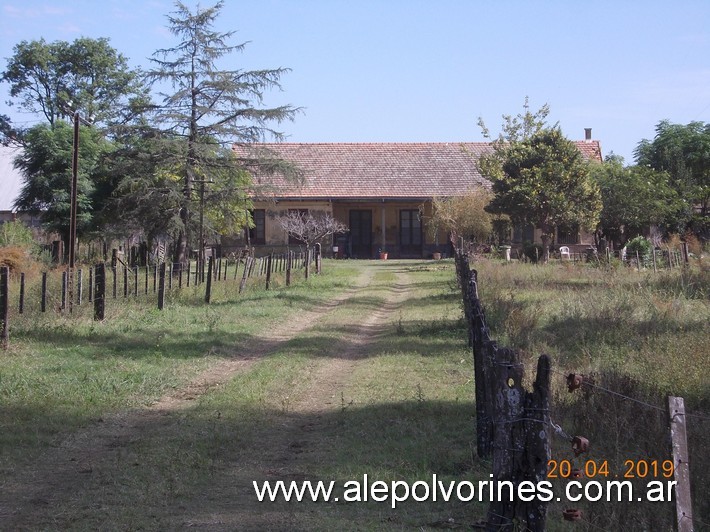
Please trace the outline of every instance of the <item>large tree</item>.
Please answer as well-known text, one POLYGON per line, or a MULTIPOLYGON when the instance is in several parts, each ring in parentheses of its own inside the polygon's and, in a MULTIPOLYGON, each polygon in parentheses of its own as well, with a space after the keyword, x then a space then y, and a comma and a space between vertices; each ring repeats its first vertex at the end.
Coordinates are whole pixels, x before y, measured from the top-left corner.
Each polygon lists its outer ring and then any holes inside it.
MULTIPOLYGON (((15 207, 21 210, 38 214, 47 229, 60 234, 66 246, 69 240, 70 191, 71 187, 73 143, 73 127, 65 122, 57 122, 53 127, 47 124, 38 124, 26 132, 25 147, 15 163, 25 177, 24 184, 15 202, 15 207)), ((77 192, 77 235, 85 235, 98 229, 96 217, 104 208, 110 194, 101 184, 104 178, 103 163, 113 147, 96 129, 82 126, 80 130, 81 162, 78 169, 77 192)))
POLYGON ((536 113, 528 112, 526 100, 526 113, 515 118, 507 117, 503 132, 493 144, 492 152, 481 157, 479 163, 480 173, 491 180, 494 197, 488 207, 489 212, 497 214, 507 214, 515 224, 531 224, 542 230, 543 261, 549 260, 550 245, 556 227, 577 225, 591 229, 596 226, 601 206, 599 188, 590 176, 589 165, 573 142, 565 138, 558 126, 546 127, 543 122, 547 114, 546 106, 536 113))
POLYGON ((624 166, 622 158, 612 155, 605 159, 604 163, 592 166, 592 175, 600 188, 603 206, 598 227, 598 234, 621 246, 629 239, 642 234, 642 231, 651 225, 665 226, 672 223, 674 215, 679 209, 679 197, 676 191, 670 186, 668 173, 655 170, 646 166, 624 166))
MULTIPOLYGON (((195 205, 206 182, 213 181, 205 188, 219 191, 223 202, 233 204, 234 208, 229 217, 235 225, 246 223, 244 173, 237 160, 225 152, 233 143, 248 144, 265 141, 267 137, 279 140, 284 136, 272 126, 293 118, 298 110, 292 106, 264 107, 263 96, 266 90, 281 88, 280 80, 289 69, 240 70, 220 68, 220 60, 243 51, 245 44, 232 45, 228 43, 234 32, 220 33, 212 29, 223 6, 221 1, 211 7, 192 11, 181 2, 176 2, 176 11, 168 16, 170 32, 180 41, 174 47, 158 50, 151 59, 155 67, 148 72, 148 79, 162 87, 171 87, 172 93, 163 92, 155 111, 154 122, 161 131, 159 141, 180 146, 164 150, 169 156, 162 164, 180 177, 182 194, 179 212, 181 225, 177 241, 175 259, 181 263, 187 260, 189 246, 194 245, 195 219, 195 205), (224 184, 241 182, 241 186, 230 188, 224 184)), ((258 159, 241 161, 245 164, 258 164, 258 159)))
POLYGON ((690 228, 706 239, 710 237, 710 224, 708 220, 710 213, 710 124, 699 122, 692 122, 686 125, 673 124, 666 120, 657 123, 655 138, 651 141, 645 139, 640 142, 635 151, 636 161, 639 166, 647 166, 655 170, 667 172, 670 176, 670 183, 684 203, 675 214, 676 227, 670 229, 680 231, 690 228))
POLYGON ((32 41, 22 41, 14 47, 14 55, 8 59, 6 69, 0 77, 0 81, 10 84, 10 105, 18 105, 22 110, 44 116, 51 126, 78 111, 97 126, 102 126, 125 122, 137 106, 146 102, 146 92, 138 71, 129 68, 126 58, 110 46, 108 39, 79 38, 73 42, 57 41, 48 43, 43 39, 32 41))

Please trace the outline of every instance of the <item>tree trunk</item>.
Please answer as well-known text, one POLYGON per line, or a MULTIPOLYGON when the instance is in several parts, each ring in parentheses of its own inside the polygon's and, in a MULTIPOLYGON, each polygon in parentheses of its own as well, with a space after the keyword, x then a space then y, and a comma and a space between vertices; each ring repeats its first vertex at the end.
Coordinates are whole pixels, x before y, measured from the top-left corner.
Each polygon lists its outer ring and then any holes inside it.
POLYGON ((550 245, 552 238, 552 228, 548 225, 544 224, 541 228, 542 232, 541 239, 543 250, 542 262, 546 265, 549 261, 550 255, 550 245))

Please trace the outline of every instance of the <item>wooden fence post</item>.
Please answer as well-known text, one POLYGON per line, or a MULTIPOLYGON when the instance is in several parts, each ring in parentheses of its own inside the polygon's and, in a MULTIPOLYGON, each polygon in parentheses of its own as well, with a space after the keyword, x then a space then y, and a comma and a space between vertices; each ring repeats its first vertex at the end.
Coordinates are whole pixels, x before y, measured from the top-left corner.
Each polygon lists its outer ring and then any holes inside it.
POLYGON ((89 267, 88 289, 88 299, 89 303, 93 303, 93 296, 94 274, 94 268, 89 267))
MULTIPOLYGON (((160 270, 158 292, 158 309, 162 311, 164 307, 165 295, 165 273, 166 269, 165 266, 165 262, 160 263, 160 270)), ((156 264, 156 272, 158 268, 156 264)))
POLYGON ((266 283, 265 281, 266 290, 270 290, 271 277, 272 273, 273 257, 273 253, 270 253, 267 259, 266 274, 266 283))
POLYGON ((286 285, 288 288, 291 284, 291 280, 292 262, 293 262, 292 257, 292 253, 289 249, 288 254, 286 261, 286 285))
POLYGON ((62 311, 66 309, 67 291, 67 280, 68 282, 67 275, 67 271, 63 271, 62 274, 62 278, 61 301, 61 307, 60 307, 62 311))
POLYGON ((117 269, 116 265, 111 267, 112 273, 112 295, 113 299, 117 299, 117 269))
POLYGON ((124 263, 123 265, 123 297, 127 299, 128 293, 128 268, 124 263))
POLYGON ((309 246, 306 251, 305 260, 305 270, 304 275, 305 281, 309 279, 310 268, 311 254, 311 249, 309 246))
POLYGON ((82 304, 83 294, 83 273, 82 269, 78 269, 77 272, 77 305, 81 305, 82 304))
POLYGON ((253 262, 253 258, 249 255, 245 260, 245 265, 239 287, 239 293, 242 293, 246 286, 247 280, 249 274, 251 263, 253 262))
POLYGON ((94 307, 94 320, 99 321, 103 320, 105 316, 105 299, 106 285, 105 280, 106 274, 106 268, 104 263, 99 263, 95 265, 94 284, 94 295, 93 299, 94 307))
POLYGON ((668 396, 668 404, 670 423, 670 432, 672 444, 672 451, 674 466, 674 479, 677 483, 675 487, 676 502, 675 507, 677 532, 693 532, 693 519, 691 499, 689 461, 686 428, 686 418, 683 397, 668 396))
POLYGON ((20 274, 20 290, 19 309, 19 314, 22 314, 24 309, 25 287, 25 274, 24 272, 20 274))
POLYGON ((316 274, 321 274, 321 263, 322 259, 321 250, 321 244, 316 242, 315 247, 315 258, 316 270, 316 274))
POLYGON ((206 282, 205 303, 209 304, 211 300, 211 294, 214 272, 215 266, 213 256, 210 256, 208 262, 208 268, 206 282))
POLYGON ((47 290, 47 272, 43 272, 42 275, 41 298, 41 312, 46 312, 47 290))
POLYGON ((3 349, 7 349, 9 345, 9 266, 0 267, 0 343, 3 349))

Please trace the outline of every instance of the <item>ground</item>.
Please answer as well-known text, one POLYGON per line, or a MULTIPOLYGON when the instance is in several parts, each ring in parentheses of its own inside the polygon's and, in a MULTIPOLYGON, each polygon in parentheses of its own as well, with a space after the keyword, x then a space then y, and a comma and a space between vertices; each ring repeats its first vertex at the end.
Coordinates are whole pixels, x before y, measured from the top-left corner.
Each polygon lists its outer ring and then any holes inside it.
MULTIPOLYGON (((323 503, 307 505, 257 502, 252 481, 277 480, 327 480, 348 477, 341 467, 343 450, 350 454, 345 441, 352 436, 390 449, 390 455, 408 442, 390 442, 387 429, 378 431, 376 422, 361 419, 355 408, 363 407, 377 413, 388 424, 401 422, 386 404, 424 402, 421 386, 398 397, 392 390, 378 393, 395 394, 386 403, 359 393, 373 372, 394 371, 377 361, 383 337, 395 338, 402 327, 402 306, 421 293, 411 266, 374 263, 321 308, 301 312, 294 318, 276 325, 258 340, 236 349, 185 384, 144 407, 108 414, 63 439, 31 464, 17 469, 3 481, 0 497, 0 524, 3 530, 65 529, 106 529, 290 530, 400 528, 407 519, 437 521, 428 514, 418 517, 411 507, 402 521, 396 512, 367 508, 355 511, 339 508, 323 513, 323 503), (252 377, 266 367, 265 361, 283 358, 283 372, 292 371, 280 388, 255 402, 246 402, 250 394, 266 393, 252 377), (304 360, 295 355, 303 348, 311 353, 304 360), (353 411, 345 429, 343 414, 353 411), (368 517, 358 522, 358 512, 368 517), (359 437, 357 423, 363 423, 359 437)), ((345 468, 357 479, 363 470, 351 465, 345 468)), ((444 514, 442 523, 456 522, 444 514)), ((452 319, 457 319, 458 309, 453 307, 452 319)), ((402 463, 410 459, 403 451, 402 463)))

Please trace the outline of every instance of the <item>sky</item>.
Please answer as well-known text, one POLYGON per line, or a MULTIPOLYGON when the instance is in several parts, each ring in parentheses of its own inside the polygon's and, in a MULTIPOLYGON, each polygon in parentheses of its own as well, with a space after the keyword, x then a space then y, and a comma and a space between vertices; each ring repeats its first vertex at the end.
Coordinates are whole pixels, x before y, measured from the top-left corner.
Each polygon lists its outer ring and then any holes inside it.
MULTIPOLYGON (((282 79, 283 91, 267 94, 267 106, 290 104, 303 109, 294 121, 279 125, 289 142, 436 142, 485 141, 477 121, 481 117, 494 136, 501 132, 502 116, 521 114, 526 96, 533 111, 545 104, 550 105, 549 124, 558 124, 570 140, 584 139, 584 128, 592 128, 592 137, 600 141, 604 157, 613 152, 633 164, 633 151, 642 139, 653 139, 657 122, 666 119, 673 123, 710 122, 710 0, 614 0, 608 1, 516 0, 227 0, 213 29, 223 32, 236 31, 231 43, 248 43, 243 52, 226 58, 225 68, 246 70, 285 67, 292 70, 282 79)), ((80 37, 105 38, 136 67, 148 68, 154 51, 177 44, 167 29, 167 15, 176 9, 171 0, 0 0, 0 70, 4 70, 15 45, 23 40, 70 41, 80 37)), ((8 107, 8 84, 0 84, 0 114, 9 114, 18 124, 31 125, 41 117, 17 113, 16 107, 8 107)), ((186 5, 195 8, 198 2, 183 0, 186 5)), ((212 6, 212 0, 199 3, 203 7, 212 6)))

